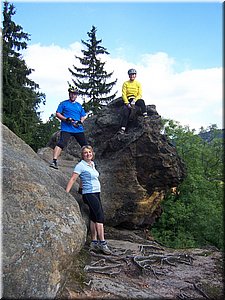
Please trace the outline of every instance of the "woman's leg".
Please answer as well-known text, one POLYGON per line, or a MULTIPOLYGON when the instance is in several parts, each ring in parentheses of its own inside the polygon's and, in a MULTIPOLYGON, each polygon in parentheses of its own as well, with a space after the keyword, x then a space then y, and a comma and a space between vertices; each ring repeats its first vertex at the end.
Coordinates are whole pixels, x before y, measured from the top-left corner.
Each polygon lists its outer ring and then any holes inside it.
POLYGON ((135 102, 135 106, 137 106, 141 108, 141 111, 143 115, 147 115, 147 112, 145 103, 143 99, 139 99, 135 102))
POLYGON ((88 204, 90 212, 90 226, 92 243, 91 244, 91 249, 95 249, 98 247, 103 253, 107 254, 111 254, 111 250, 109 249, 106 240, 105 242, 104 231, 104 215, 101 203, 100 197, 100 193, 92 193, 90 194, 85 194, 83 195, 83 199, 86 204, 88 204), (98 239, 99 243, 97 241, 98 239))
POLYGON ((91 239, 93 241, 97 241, 98 237, 96 225, 96 223, 91 220, 90 221, 90 225, 91 239))
POLYGON ((124 105, 123 108, 122 114, 121 127, 126 128, 128 123, 130 112, 131 112, 129 107, 126 105, 124 105))
POLYGON ((104 225, 103 227, 104 219, 104 215, 101 203, 100 197, 100 193, 94 193, 92 194, 84 194, 83 197, 84 202, 89 206, 90 218, 90 223, 91 239, 93 240, 97 240, 97 238, 101 241, 105 240, 104 239, 104 225))
POLYGON ((96 222, 95 225, 96 225, 96 229, 98 237, 98 238, 100 241, 104 241, 105 240, 104 235, 104 227, 103 223, 100 223, 96 222))

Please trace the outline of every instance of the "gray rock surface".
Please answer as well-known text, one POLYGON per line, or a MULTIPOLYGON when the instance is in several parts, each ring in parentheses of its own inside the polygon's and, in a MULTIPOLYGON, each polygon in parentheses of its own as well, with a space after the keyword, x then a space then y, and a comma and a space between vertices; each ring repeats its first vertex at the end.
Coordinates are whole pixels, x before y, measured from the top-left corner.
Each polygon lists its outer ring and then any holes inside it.
POLYGON ((65 192, 65 188, 69 176, 60 171, 55 172, 49 168, 45 161, 38 156, 32 149, 6 127, 2 126, 3 139, 2 156, 3 180, 2 184, 3 188, 2 222, 3 226, 2 235, 2 268, 3 276, 2 280, 3 290, 3 297, 12 299, 14 298, 19 299, 34 298, 39 299, 54 298, 64 283, 67 276, 68 269, 74 259, 74 255, 80 251, 86 241, 87 229, 85 222, 81 215, 79 205, 73 197, 65 192))
POLYGON ((65 299, 153 299, 157 300, 166 299, 192 299, 199 300, 209 299, 224 300, 223 255, 224 254, 215 249, 173 249, 164 247, 153 240, 149 240, 149 236, 145 236, 138 230, 118 230, 111 228, 107 228, 106 233, 107 233, 108 243, 112 251, 112 255, 108 256, 88 251, 88 247, 85 246, 79 257, 80 261, 79 266, 74 265, 71 270, 71 275, 58 298, 65 299), (142 268, 134 262, 143 260, 142 268), (75 273, 79 271, 79 276, 75 273))
MULTIPOLYGON (((162 266, 158 264, 153 266, 153 270, 162 269, 164 275, 156 277, 153 272, 146 274, 135 265, 130 257, 126 258, 124 255, 143 255, 140 251, 142 245, 155 243, 142 238, 140 232, 136 235, 132 230, 122 231, 109 226, 141 227, 153 223, 156 217, 160 215, 160 203, 164 200, 164 196, 171 188, 180 184, 185 177, 185 166, 177 154, 176 149, 161 132, 162 127, 161 120, 154 106, 148 106, 149 120, 144 121, 138 114, 134 113, 127 132, 123 137, 116 134, 120 126, 120 101, 118 100, 105 108, 98 114, 85 122, 86 134, 96 153, 96 162, 102 184, 102 200, 106 216, 106 238, 118 261, 110 261, 110 258, 95 256, 88 251, 89 242, 87 233, 88 213, 82 201, 81 196, 77 194, 78 184, 73 187, 69 196, 64 190, 75 165, 80 159, 80 146, 71 141, 59 159, 59 171, 48 167, 52 157, 52 150, 57 140, 57 132, 45 148, 39 150, 37 154, 27 145, 4 126, 2 126, 3 137, 2 158, 3 175, 2 252, 2 271, 3 297, 10 299, 52 299, 124 299, 136 297, 146 299, 185 299, 205 299, 204 292, 212 299, 223 299, 222 254, 216 250, 192 249, 181 250, 195 257, 192 265, 179 264, 162 266), (95 266, 107 263, 117 263, 122 261, 120 273, 113 275, 86 272, 87 266, 95 266)), ((171 249, 163 249, 164 256, 171 254, 171 249)))
MULTIPOLYGON (((100 177, 102 188, 101 198, 105 214, 106 224, 113 226, 123 226, 129 228, 152 225, 161 213, 161 209, 160 205, 163 200, 165 195, 171 188, 176 187, 182 182, 186 175, 185 165, 177 153, 176 149, 162 132, 162 121, 154 105, 147 105, 148 119, 143 119, 136 110, 132 114, 127 133, 123 135, 118 135, 117 132, 120 127, 121 111, 121 99, 119 98, 105 107, 96 115, 86 120, 85 125, 86 134, 88 141, 94 148, 96 156, 95 162, 100 173, 100 177)), ((60 162, 63 168, 66 155, 71 155, 78 161, 80 148, 76 141, 71 139, 60 162)), ((57 132, 50 142, 48 146, 54 148, 57 140, 57 132)))

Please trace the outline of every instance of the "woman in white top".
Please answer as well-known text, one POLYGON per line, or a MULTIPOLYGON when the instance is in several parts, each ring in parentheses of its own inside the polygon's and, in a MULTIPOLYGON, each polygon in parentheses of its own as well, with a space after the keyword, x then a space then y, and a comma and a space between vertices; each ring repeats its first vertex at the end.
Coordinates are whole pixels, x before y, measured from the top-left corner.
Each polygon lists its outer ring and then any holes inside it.
POLYGON ((101 188, 99 178, 99 172, 95 169, 94 158, 94 152, 92 147, 88 145, 82 147, 81 152, 82 159, 75 167, 72 175, 67 185, 66 190, 69 193, 74 183, 79 176, 82 183, 82 195, 84 203, 88 204, 90 215, 90 223, 91 239, 92 239, 90 247, 91 250, 101 250, 105 254, 111 254, 111 252, 104 237, 104 215, 101 202, 100 196, 101 188))

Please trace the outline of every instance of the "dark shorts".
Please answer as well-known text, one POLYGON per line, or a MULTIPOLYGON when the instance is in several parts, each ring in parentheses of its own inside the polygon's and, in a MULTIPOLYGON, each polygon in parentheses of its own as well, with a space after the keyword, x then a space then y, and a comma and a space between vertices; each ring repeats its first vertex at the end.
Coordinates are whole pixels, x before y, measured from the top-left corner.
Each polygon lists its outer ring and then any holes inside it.
POLYGON ((86 194, 83 194, 83 201, 88 205, 90 214, 90 220, 94 222, 95 223, 104 223, 104 215, 100 198, 100 193, 90 193, 86 194))
POLYGON ((81 147, 87 145, 87 142, 85 137, 84 132, 74 133, 62 131, 60 133, 60 138, 57 144, 57 146, 61 148, 62 149, 67 145, 69 140, 71 136, 74 137, 81 147))
MULTIPOLYGON (((121 125, 119 126, 123 127, 127 127, 129 120, 129 119, 131 112, 131 107, 130 109, 127 105, 123 105, 122 112, 121 125)), ((135 108, 137 115, 140 115, 146 112, 146 107, 145 103, 143 99, 138 99, 135 103, 135 108)))

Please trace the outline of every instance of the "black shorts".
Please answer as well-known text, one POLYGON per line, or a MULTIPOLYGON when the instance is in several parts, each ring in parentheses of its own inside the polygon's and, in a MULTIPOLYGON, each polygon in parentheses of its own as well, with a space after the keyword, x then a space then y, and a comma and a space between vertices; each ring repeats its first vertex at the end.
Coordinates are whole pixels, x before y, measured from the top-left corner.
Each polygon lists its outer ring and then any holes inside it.
POLYGON ((104 215, 100 198, 100 193, 90 193, 86 194, 83 194, 83 201, 88 205, 90 214, 90 220, 94 222, 95 223, 104 223, 104 215))
POLYGON ((67 145, 70 138, 72 136, 74 137, 81 147, 87 145, 87 142, 85 137, 84 132, 74 133, 62 131, 60 133, 60 138, 57 144, 57 146, 61 148, 62 150, 67 145))

